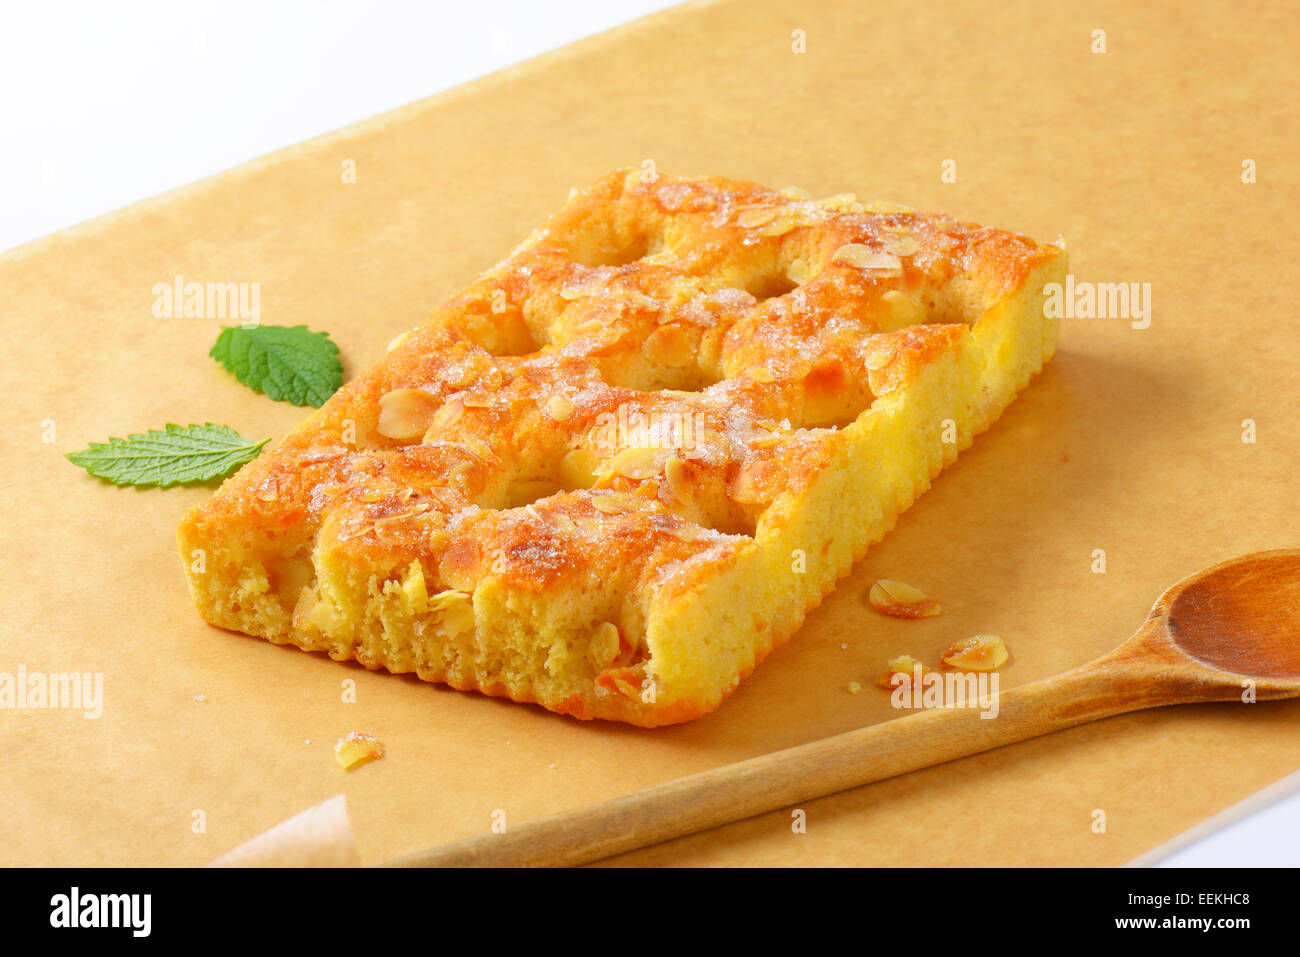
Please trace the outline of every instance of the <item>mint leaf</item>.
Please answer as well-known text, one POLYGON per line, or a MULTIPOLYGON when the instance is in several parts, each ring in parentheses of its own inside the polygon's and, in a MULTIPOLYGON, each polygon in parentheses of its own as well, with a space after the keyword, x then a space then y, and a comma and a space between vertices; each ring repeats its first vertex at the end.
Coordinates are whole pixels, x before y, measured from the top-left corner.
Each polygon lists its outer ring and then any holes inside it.
POLYGON ((342 385, 342 366, 338 356, 338 348, 324 332, 312 332, 302 325, 292 327, 260 325, 252 328, 224 327, 210 353, 243 383, 275 400, 284 400, 296 405, 320 406, 342 385))
POLYGON ((169 487, 173 485, 208 481, 225 476, 236 468, 255 458, 269 439, 253 442, 244 438, 229 427, 208 423, 204 425, 193 424, 183 427, 168 423, 163 431, 155 430, 129 435, 127 439, 111 437, 107 443, 91 443, 86 450, 67 454, 69 460, 94 475, 120 485, 169 487))

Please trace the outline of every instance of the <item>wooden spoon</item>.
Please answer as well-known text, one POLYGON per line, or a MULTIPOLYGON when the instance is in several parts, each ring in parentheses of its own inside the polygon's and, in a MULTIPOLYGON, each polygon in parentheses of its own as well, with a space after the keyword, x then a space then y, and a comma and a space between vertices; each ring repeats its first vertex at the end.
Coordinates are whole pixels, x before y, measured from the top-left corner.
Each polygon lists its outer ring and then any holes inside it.
POLYGON ((975 707, 928 710, 704 772, 593 805, 513 826, 503 834, 484 834, 391 861, 396 866, 553 866, 582 864, 814 799, 822 796, 1124 712, 1179 703, 1278 699, 1300 695, 1300 548, 1256 553, 1220 563, 1183 579, 1160 596, 1143 625, 1118 648, 1073 670, 1000 693, 997 717, 987 721, 975 707))

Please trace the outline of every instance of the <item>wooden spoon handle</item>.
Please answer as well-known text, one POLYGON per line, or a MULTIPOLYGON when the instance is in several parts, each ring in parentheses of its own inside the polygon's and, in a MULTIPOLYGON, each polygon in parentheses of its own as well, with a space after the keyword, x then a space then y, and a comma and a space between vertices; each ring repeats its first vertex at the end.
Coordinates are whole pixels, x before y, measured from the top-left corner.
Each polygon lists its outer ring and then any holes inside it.
POLYGON ((617 798, 510 827, 506 832, 485 834, 409 855, 390 863, 397 866, 566 866, 583 864, 844 790, 1112 715, 1176 701, 1152 693, 1161 686, 1139 666, 1101 659, 1060 675, 1026 685, 998 695, 996 717, 982 718, 980 708, 966 707, 927 710, 669 782, 617 798))

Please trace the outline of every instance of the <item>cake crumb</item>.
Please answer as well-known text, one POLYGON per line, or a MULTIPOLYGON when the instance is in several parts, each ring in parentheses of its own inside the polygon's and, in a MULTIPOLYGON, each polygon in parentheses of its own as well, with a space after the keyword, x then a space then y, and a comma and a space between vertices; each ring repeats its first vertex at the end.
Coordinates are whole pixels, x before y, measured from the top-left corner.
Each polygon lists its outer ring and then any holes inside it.
POLYGON ((932 672, 931 668, 911 655, 903 654, 889 660, 887 668, 880 676, 877 681, 878 686, 885 689, 891 689, 896 687, 894 680, 895 676, 900 674, 905 676, 906 682, 900 683, 910 687, 917 681, 917 669, 919 669, 921 679, 932 672))
POLYGON ((198 694, 193 697, 193 701, 200 703, 206 703, 207 699, 205 694, 198 694))
POLYGON ((384 753, 383 745, 372 735, 363 732, 353 731, 338 739, 334 747, 335 758, 340 767, 349 770, 365 762, 383 757, 384 753))
POLYGON ((861 691, 862 685, 856 681, 850 681, 848 684, 848 691, 852 694, 856 695, 861 691))

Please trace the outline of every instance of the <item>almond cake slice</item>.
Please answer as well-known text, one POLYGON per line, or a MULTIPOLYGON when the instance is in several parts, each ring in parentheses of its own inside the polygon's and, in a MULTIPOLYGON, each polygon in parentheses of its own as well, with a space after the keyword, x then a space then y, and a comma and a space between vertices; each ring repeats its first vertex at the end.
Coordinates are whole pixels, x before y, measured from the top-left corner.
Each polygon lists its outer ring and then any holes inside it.
POLYGON ((185 517, 178 534, 193 599, 209 623, 366 666, 540 705, 563 714, 657 727, 710 713, 803 618, 974 436, 992 422, 1055 350, 1056 322, 1044 315, 1042 287, 1065 276, 1066 251, 1016 234, 844 196, 814 202, 802 193, 717 178, 683 179, 622 169, 580 192, 510 255, 389 346, 388 354, 185 517))

